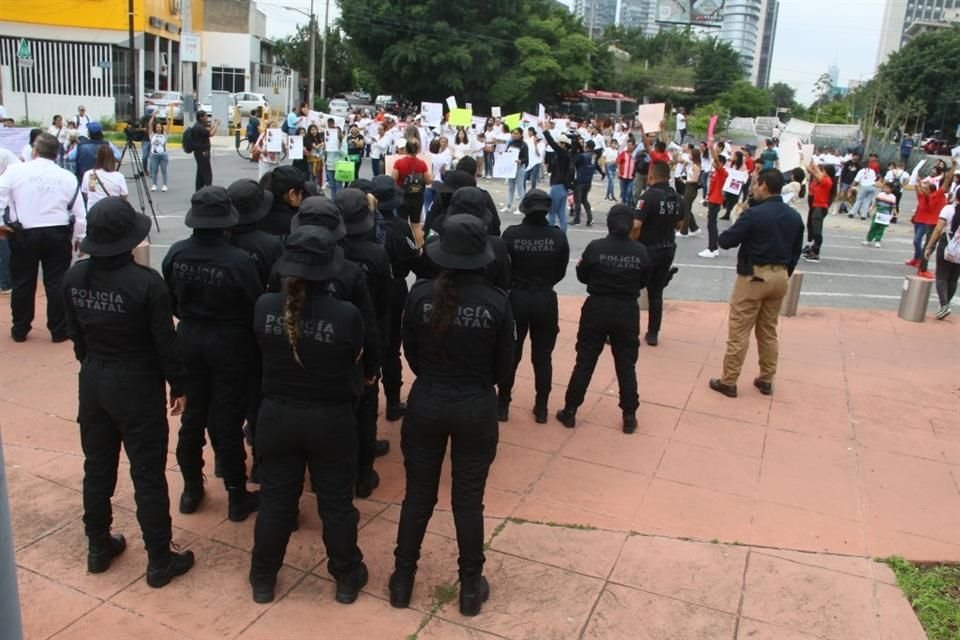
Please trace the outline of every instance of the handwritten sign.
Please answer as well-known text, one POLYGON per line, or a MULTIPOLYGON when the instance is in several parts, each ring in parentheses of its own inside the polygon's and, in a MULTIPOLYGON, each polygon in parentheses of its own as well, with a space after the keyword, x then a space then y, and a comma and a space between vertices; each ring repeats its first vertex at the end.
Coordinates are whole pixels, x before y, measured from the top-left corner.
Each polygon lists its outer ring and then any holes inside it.
POLYGON ((423 117, 423 123, 427 126, 438 126, 442 123, 443 117, 443 103, 421 102, 421 113, 423 117))
POLYGON ((496 159, 493 170, 494 178, 502 178, 511 179, 516 178, 518 169, 519 149, 514 148, 505 151, 496 159))
POLYGON ((292 160, 296 160, 303 159, 304 153, 303 136, 291 136, 289 139, 289 158, 292 160))

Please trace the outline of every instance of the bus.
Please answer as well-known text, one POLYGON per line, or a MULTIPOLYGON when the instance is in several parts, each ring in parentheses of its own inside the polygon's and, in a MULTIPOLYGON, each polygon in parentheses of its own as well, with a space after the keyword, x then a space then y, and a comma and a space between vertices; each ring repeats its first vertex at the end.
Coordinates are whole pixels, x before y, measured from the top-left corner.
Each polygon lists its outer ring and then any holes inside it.
POLYGON ((589 117, 613 118, 621 116, 630 120, 636 115, 638 103, 637 99, 615 92, 596 90, 581 90, 576 92, 560 95, 558 101, 558 110, 571 116, 584 118, 589 117))

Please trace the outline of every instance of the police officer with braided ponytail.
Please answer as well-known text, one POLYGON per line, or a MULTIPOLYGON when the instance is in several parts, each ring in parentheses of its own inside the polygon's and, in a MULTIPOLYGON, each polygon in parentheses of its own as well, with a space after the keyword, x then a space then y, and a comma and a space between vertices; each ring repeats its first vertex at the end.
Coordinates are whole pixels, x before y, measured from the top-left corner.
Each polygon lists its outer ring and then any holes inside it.
POLYGON ((253 329, 263 357, 262 401, 255 444, 261 476, 261 504, 255 528, 250 580, 256 603, 271 603, 291 532, 295 526, 305 467, 309 469, 323 527, 323 538, 328 558, 327 568, 337 582, 335 600, 346 605, 355 601, 369 577, 357 540, 358 511, 353 507, 352 494, 357 465, 357 442, 355 406, 363 390, 361 358, 364 341, 364 322, 356 306, 331 295, 325 283, 335 279, 345 263, 344 254, 327 228, 305 224, 289 236, 284 254, 274 267, 283 279, 282 293, 268 293, 257 300, 253 329))

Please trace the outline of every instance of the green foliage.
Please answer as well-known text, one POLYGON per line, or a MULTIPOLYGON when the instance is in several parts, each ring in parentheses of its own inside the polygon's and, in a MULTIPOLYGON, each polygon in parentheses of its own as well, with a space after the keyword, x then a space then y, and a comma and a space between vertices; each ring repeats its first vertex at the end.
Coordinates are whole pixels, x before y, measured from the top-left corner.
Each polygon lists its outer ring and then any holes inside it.
POLYGON ((745 117, 768 116, 773 114, 773 99, 769 91, 755 87, 745 80, 735 81, 732 86, 717 97, 717 101, 725 107, 731 116, 736 117, 741 116, 745 117))
POLYGON ((894 557, 885 561, 896 574, 898 584, 911 604, 930 640, 955 640, 960 637, 960 566, 918 566, 910 563, 902 558, 894 557))
POLYGON ((744 77, 744 74, 739 55, 729 44, 721 42, 714 38, 703 42, 696 64, 696 80, 694 84, 698 101, 704 103, 713 101, 722 93, 728 90, 731 84, 744 77))
POLYGON ((714 133, 721 133, 725 128, 725 126, 730 117, 729 109, 724 104, 719 101, 715 101, 698 107, 688 116, 687 123, 689 132, 696 135, 705 136, 707 132, 710 118, 714 115, 718 115, 718 123, 714 133))
MULTIPOLYGON (((331 96, 336 93, 349 91, 359 88, 369 89, 364 86, 355 84, 354 69, 360 62, 359 55, 339 31, 331 29, 327 43, 327 95, 331 96)), ((296 70, 305 81, 309 76, 309 48, 310 32, 308 24, 298 27, 297 33, 278 40, 275 44, 275 51, 280 62, 296 70)), ((315 64, 316 86, 313 91, 315 95, 319 94, 322 62, 323 34, 318 31, 315 44, 315 64)))

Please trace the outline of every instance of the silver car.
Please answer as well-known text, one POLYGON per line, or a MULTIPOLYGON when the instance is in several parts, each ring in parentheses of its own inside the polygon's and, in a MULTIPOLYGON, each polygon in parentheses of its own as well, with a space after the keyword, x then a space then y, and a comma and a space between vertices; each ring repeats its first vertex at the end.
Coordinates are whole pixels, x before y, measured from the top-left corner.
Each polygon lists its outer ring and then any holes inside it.
MULTIPOLYGON (((242 92, 233 94, 234 104, 238 106, 240 110, 240 115, 247 117, 252 116, 261 117, 269 108, 269 102, 264 94, 242 92)), ((234 113, 231 113, 231 119, 234 113)))
POLYGON ((158 119, 165 119, 169 117, 176 123, 183 123, 183 95, 179 92, 157 91, 149 94, 145 99, 145 105, 144 112, 146 116, 154 116, 158 119))

